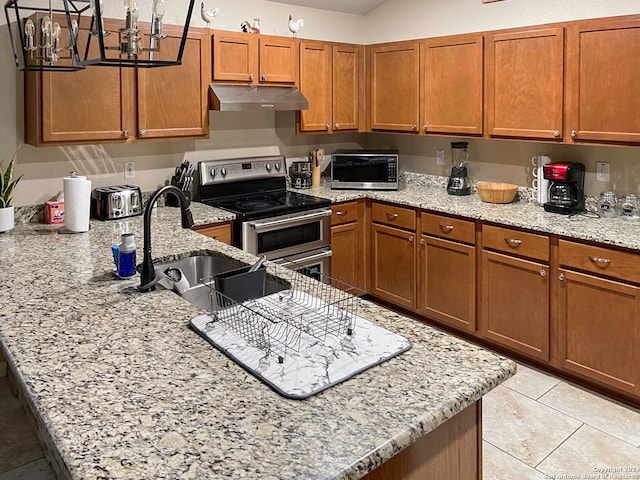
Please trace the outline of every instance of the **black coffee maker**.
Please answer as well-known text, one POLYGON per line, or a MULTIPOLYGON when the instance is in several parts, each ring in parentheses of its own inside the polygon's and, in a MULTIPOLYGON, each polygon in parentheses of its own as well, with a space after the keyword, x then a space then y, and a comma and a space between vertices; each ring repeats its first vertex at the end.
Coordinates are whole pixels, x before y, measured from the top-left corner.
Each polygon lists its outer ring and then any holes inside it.
POLYGON ((543 166, 543 174, 545 179, 550 181, 548 200, 543 206, 545 211, 554 213, 569 214, 576 213, 584 210, 585 201, 584 190, 584 184, 585 166, 580 163, 550 163, 543 166))

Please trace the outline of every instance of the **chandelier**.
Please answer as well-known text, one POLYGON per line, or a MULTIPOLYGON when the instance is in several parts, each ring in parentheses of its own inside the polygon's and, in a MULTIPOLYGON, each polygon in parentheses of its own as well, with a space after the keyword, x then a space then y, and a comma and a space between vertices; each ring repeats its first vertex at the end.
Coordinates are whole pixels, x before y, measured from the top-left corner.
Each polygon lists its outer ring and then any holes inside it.
POLYGON ((90 8, 86 1, 62 0, 49 0, 48 5, 44 6, 36 0, 8 0, 4 7, 11 44, 16 65, 18 69, 28 71, 73 71, 85 68, 80 61, 76 44, 81 15, 90 8), (24 19, 22 13, 28 16, 24 19))
POLYGON ((103 18, 103 0, 90 0, 91 20, 88 35, 79 35, 78 48, 80 55, 80 63, 86 66, 155 67, 177 65, 181 64, 182 57, 195 0, 190 1, 180 37, 175 34, 173 41, 180 41, 178 48, 167 48, 165 52, 161 48, 163 41, 167 36, 163 31, 163 20, 165 13, 165 0, 153 0, 151 8, 151 23, 142 25, 138 23, 139 10, 137 0, 124 0, 124 20, 109 20, 105 22, 103 18))
POLYGON ((180 65, 187 38, 189 25, 195 1, 190 0, 185 20, 178 29, 173 29, 170 40, 165 40, 168 35, 163 32, 163 20, 165 13, 165 0, 142 0, 146 4, 151 3, 151 22, 138 22, 138 0, 124 0, 124 18, 104 19, 103 0, 48 0, 48 6, 43 6, 43 0, 8 0, 5 6, 5 13, 16 66, 21 70, 60 71, 73 71, 82 69, 86 66, 143 67, 145 68, 180 65), (160 47, 167 42, 171 42, 164 50, 160 47))

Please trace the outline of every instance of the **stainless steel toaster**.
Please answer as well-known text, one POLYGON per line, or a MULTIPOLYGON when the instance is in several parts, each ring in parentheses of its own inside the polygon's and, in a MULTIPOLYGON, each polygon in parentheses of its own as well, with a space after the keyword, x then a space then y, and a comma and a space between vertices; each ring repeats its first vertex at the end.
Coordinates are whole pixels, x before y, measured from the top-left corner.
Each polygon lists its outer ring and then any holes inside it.
POLYGON ((140 188, 132 185, 120 185, 118 186, 99 187, 92 190, 91 203, 91 213, 93 218, 101 220, 108 220, 125 218, 142 214, 142 198, 140 188))

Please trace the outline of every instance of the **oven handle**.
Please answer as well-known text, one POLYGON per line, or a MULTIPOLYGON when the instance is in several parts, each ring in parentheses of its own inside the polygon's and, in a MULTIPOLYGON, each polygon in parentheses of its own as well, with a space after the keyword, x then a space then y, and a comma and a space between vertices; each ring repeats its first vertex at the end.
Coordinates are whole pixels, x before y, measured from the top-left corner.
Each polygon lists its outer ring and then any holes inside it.
POLYGON ((299 263, 303 261, 305 262, 310 262, 332 256, 332 250, 328 250, 323 252, 309 256, 296 260, 286 260, 285 258, 277 260, 273 262, 281 266, 285 266, 294 265, 299 263))
POLYGON ((276 226, 299 224, 311 220, 331 216, 332 212, 329 208, 321 211, 309 214, 292 217, 271 221, 259 223, 261 222, 254 223, 250 221, 250 226, 257 232, 276 226))

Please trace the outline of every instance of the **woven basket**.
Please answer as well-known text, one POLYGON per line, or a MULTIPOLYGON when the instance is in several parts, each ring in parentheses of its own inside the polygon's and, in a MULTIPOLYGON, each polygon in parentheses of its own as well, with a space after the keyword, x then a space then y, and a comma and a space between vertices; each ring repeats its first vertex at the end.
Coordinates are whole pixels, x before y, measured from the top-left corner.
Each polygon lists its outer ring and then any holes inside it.
POLYGON ((478 182, 476 186, 477 191, 482 201, 490 203, 501 203, 503 204, 512 202, 516 195, 518 189, 517 185, 507 183, 489 182, 478 182))

